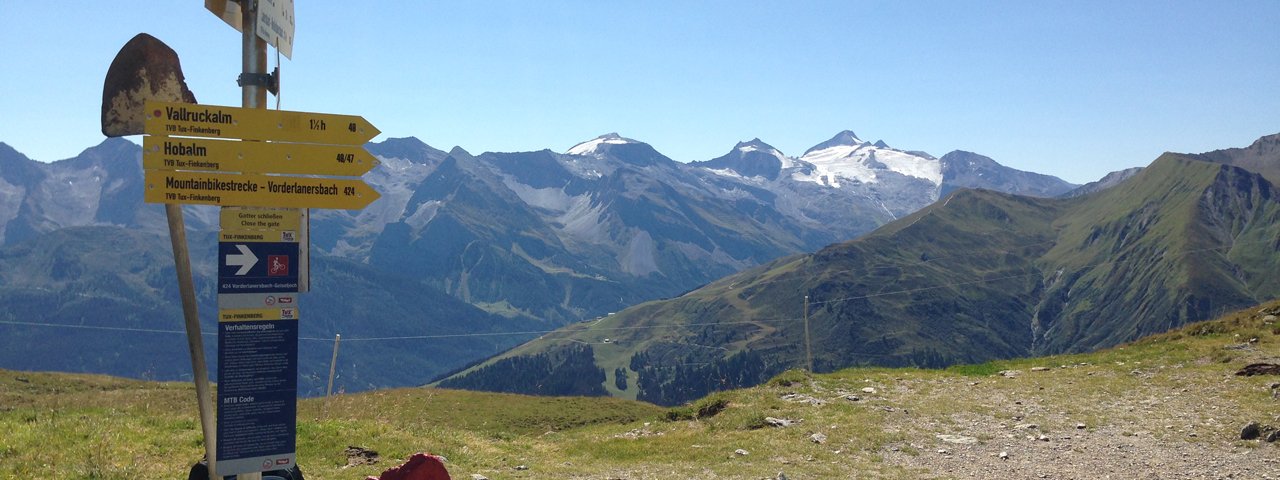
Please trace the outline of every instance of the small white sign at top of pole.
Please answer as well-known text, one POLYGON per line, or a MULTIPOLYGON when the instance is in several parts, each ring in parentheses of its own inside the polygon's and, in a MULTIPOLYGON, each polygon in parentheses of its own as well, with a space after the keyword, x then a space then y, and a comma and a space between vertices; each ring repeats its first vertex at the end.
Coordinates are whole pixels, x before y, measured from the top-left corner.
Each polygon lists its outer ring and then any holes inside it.
POLYGON ((295 25, 294 12, 294 0, 258 0, 257 21, 257 35, 279 50, 279 52, 287 58, 291 59, 295 25))
MULTIPOLYGON (((258 0, 258 7, 256 19, 258 36, 279 50, 281 54, 287 58, 291 58, 295 27, 294 6, 294 0, 258 0)), ((238 2, 227 0, 205 0, 205 7, 216 16, 238 31, 244 32, 241 18, 241 7, 238 2)))

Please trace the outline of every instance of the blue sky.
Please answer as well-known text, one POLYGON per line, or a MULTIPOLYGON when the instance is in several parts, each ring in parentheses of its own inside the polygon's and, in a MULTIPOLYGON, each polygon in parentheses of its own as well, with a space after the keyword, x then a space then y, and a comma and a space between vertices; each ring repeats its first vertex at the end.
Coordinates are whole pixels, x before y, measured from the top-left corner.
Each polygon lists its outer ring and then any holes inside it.
MULTIPOLYGON (((847 128, 868 140, 939 155, 958 149, 982 153, 1004 164, 1083 183, 1116 169, 1147 164, 1163 151, 1198 152, 1241 145, 1280 129, 1280 2, 968 1, 667 1, 641 2, 561 1, 349 2, 297 0, 294 59, 282 59, 282 109, 363 115, 391 137, 414 136, 442 150, 458 145, 472 152, 564 149, 609 131, 644 141, 678 161, 705 160, 725 154, 736 142, 758 137, 793 156, 847 128)), ((0 140, 39 161, 68 158, 103 140, 98 127, 103 75, 116 52, 133 35, 145 31, 168 43, 180 55, 188 83, 202 103, 238 106, 239 34, 204 9, 202 1, 0 1, 0 140)))

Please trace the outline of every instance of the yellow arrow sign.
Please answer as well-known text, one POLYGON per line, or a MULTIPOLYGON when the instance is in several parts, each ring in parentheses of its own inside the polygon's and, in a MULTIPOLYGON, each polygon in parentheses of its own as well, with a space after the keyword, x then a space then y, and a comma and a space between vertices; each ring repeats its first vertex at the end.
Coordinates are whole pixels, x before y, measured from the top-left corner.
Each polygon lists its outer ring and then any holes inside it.
POLYGON ((379 165, 379 161, 360 146, 324 145, 249 141, 245 142, 208 139, 198 139, 161 136, 144 136, 143 167, 147 169, 256 173, 269 173, 346 176, 360 176, 379 165))
POLYGON ((381 196, 377 192, 358 179, 347 179, 292 177, 254 174, 227 174, 150 170, 146 170, 144 201, 149 203, 196 204, 228 206, 254 206, 296 208, 318 208, 356 210, 361 209, 381 196))
POLYGON ((157 135, 260 140, 339 145, 361 145, 376 136, 381 132, 360 116, 300 112, 152 101, 146 101, 144 133, 151 135, 157 135))

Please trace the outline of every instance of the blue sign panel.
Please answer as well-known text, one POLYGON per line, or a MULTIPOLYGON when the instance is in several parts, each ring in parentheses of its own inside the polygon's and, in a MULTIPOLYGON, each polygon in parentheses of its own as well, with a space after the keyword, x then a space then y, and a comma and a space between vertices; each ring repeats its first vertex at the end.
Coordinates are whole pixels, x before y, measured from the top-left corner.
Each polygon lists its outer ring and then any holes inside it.
POLYGON ((291 468, 296 460, 296 414, 298 321, 294 320, 220 321, 218 326, 217 451, 218 472, 223 475, 239 474, 291 468))
POLYGON ((265 293, 298 292, 299 250, 299 243, 281 242, 220 242, 218 257, 219 269, 218 294, 246 293, 265 293))

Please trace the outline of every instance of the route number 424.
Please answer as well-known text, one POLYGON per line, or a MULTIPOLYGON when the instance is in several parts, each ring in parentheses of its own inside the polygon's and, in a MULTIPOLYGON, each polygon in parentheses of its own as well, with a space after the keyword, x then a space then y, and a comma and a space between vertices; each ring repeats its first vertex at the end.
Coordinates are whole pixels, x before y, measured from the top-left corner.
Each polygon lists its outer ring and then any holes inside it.
POLYGON ((345 196, 358 196, 357 191, 355 187, 344 187, 344 191, 343 192, 345 196))

